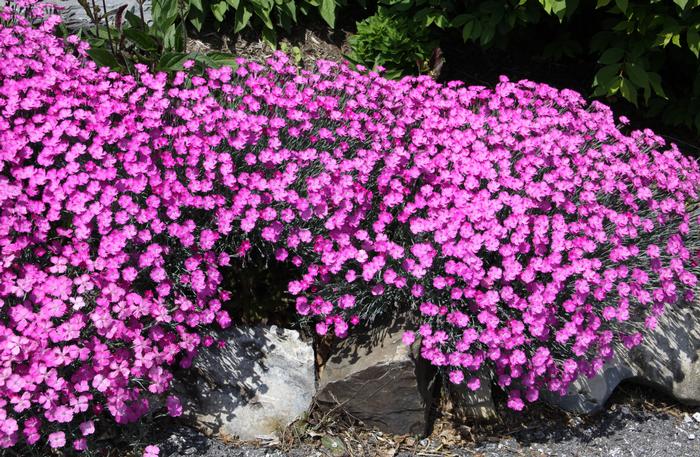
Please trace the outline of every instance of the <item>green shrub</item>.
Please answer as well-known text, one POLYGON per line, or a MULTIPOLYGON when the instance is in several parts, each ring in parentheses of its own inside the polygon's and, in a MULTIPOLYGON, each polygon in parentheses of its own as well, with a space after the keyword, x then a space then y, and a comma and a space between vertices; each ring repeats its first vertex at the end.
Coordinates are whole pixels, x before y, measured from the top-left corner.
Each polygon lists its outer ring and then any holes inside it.
MULTIPOLYGON (((667 123, 694 127, 700 131, 700 75, 698 63, 700 52, 700 0, 599 0, 595 3, 575 0, 381 0, 382 7, 395 16, 401 15, 405 21, 411 20, 426 33, 435 34, 442 31, 461 35, 462 40, 484 47, 508 47, 509 41, 523 36, 516 33, 526 31, 525 38, 541 39, 534 34, 540 31, 533 26, 545 25, 557 31, 557 37, 544 46, 543 56, 554 61, 571 57, 584 58, 597 64, 597 72, 591 82, 594 96, 620 96, 636 106, 644 105, 644 114, 661 117, 667 123), (574 22, 580 27, 571 27, 574 22)), ((390 58, 393 48, 377 46, 367 60, 390 58)))
POLYGON ((438 44, 436 40, 431 39, 429 29, 421 26, 418 22, 404 15, 391 15, 380 9, 378 13, 357 24, 357 33, 348 39, 352 49, 351 54, 347 56, 352 62, 372 68, 382 65, 386 70, 385 77, 394 78, 409 73, 420 73, 427 70, 427 61, 431 54, 438 44))
POLYGON ((189 0, 189 21, 196 30, 201 31, 205 22, 213 19, 219 28, 230 24, 231 28, 226 30, 237 33, 248 27, 260 30, 264 40, 273 46, 276 44, 279 30, 290 31, 293 25, 297 24, 301 17, 305 17, 315 12, 331 27, 335 27, 336 10, 343 0, 189 0))
POLYGON ((104 13, 100 8, 92 8, 93 3, 89 3, 85 0, 80 3, 91 17, 94 26, 80 31, 90 44, 89 56, 99 65, 127 72, 133 72, 135 63, 147 65, 151 71, 170 71, 182 69, 182 65, 187 59, 192 59, 202 66, 234 65, 234 58, 230 54, 215 52, 206 55, 187 52, 185 19, 188 12, 188 4, 178 4, 178 0, 152 0, 152 23, 148 24, 141 15, 136 15, 127 10, 125 5, 113 12, 104 13))

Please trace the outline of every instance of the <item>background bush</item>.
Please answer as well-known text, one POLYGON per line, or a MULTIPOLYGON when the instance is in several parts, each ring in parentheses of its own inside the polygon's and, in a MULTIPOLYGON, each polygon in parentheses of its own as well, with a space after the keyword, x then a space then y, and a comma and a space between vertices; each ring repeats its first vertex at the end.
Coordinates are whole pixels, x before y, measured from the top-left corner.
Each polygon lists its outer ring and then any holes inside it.
MULTIPOLYGON (((698 64, 700 49, 700 2, 696 0, 650 0, 644 1, 600 0, 596 3, 573 0, 483 0, 479 1, 427 0, 380 0, 380 14, 389 14, 413 21, 441 38, 444 44, 460 41, 488 49, 496 47, 518 52, 526 45, 534 58, 541 57, 547 60, 572 64, 572 74, 583 61, 596 64, 595 75, 590 81, 595 97, 619 96, 636 106, 647 116, 659 116, 666 123, 688 127, 700 130, 700 75, 698 64)), ((390 55, 393 51, 375 47, 375 53, 390 55)), ((358 28, 358 35, 372 35, 372 30, 358 28)), ((369 64, 379 57, 368 55, 364 62, 369 64)), ((468 62, 454 62, 454 65, 469 65, 468 62)), ((430 52, 427 45, 422 53, 430 52)))
MULTIPOLYGON (((126 9, 126 4, 115 11, 103 11, 96 3, 83 0, 81 4, 92 21, 92 26, 80 30, 80 36, 90 44, 88 54, 98 65, 133 74, 138 73, 134 67, 138 64, 145 65, 152 71, 163 71, 170 72, 181 70, 184 62, 189 59, 193 59, 201 70, 203 66, 218 67, 225 65, 234 65, 234 58, 231 54, 220 52, 211 52, 204 54, 187 52, 187 37, 186 20, 190 6, 186 1, 182 3, 177 0, 152 0, 152 23, 146 22, 142 7, 137 15, 126 9)), ((71 33, 61 26, 61 34, 66 37, 71 33)))
MULTIPOLYGON (((231 35, 252 29, 274 48, 281 33, 290 33, 295 25, 307 26, 315 20, 323 20, 330 28, 338 28, 336 18, 341 11, 345 17, 360 18, 356 25, 344 23, 356 32, 349 40, 351 51, 347 56, 352 62, 369 67, 382 66, 388 69, 386 76, 394 78, 409 74, 421 74, 431 69, 428 60, 439 41, 445 48, 477 47, 487 51, 498 49, 506 52, 505 64, 512 55, 527 55, 533 69, 547 62, 565 65, 570 75, 587 75, 579 89, 588 91, 588 95, 605 98, 609 101, 625 100, 636 116, 656 117, 664 123, 700 131, 700 0, 600 0, 595 3, 576 0, 381 0, 374 2, 347 0, 155 0, 153 11, 154 24, 148 28, 132 15, 124 14, 113 28, 101 27, 89 33, 94 57, 99 63, 115 67, 128 67, 134 63, 147 63, 154 69, 179 69, 185 55, 186 27, 200 32, 214 29, 231 35)), ((206 64, 211 65, 231 63, 230 56, 212 54, 206 64)), ((455 59, 451 66, 468 67, 477 63, 455 59)), ((508 67, 502 66, 500 73, 507 73, 508 67)))
POLYGON ((438 45, 438 41, 430 37, 429 30, 413 19, 404 15, 394 15, 384 12, 379 12, 357 24, 357 33, 349 38, 349 43, 352 49, 349 59, 355 63, 365 65, 371 68, 380 66, 385 68, 385 77, 395 78, 404 74, 421 73, 427 70, 427 60, 438 45))
MULTIPOLYGON (((335 27, 337 9, 346 5, 345 0, 187 0, 189 4, 189 21, 196 30, 201 31, 207 21, 213 22, 216 28, 228 32, 238 33, 247 28, 253 28, 261 33, 264 39, 273 46, 276 44, 279 30, 290 33, 292 27, 313 14, 320 16, 330 27, 335 27)), ((364 2, 360 1, 351 5, 354 7, 364 2)))

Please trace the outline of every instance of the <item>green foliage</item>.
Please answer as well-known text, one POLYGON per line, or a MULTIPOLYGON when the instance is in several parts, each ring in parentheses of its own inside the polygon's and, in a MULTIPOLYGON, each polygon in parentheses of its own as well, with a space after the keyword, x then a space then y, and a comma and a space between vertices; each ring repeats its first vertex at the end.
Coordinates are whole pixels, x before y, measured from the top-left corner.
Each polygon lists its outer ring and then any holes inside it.
POLYGON ((306 17, 315 12, 331 27, 335 27, 336 13, 337 8, 345 4, 336 0, 189 0, 189 21, 196 30, 201 31, 207 20, 213 20, 219 29, 225 26, 227 31, 237 33, 248 27, 260 30, 264 40, 275 48, 278 34, 280 30, 290 33, 291 29, 302 17, 306 17))
MULTIPOLYGON (((462 40, 487 48, 493 46, 507 46, 509 41, 520 36, 516 32, 524 30, 534 33, 534 26, 546 25, 558 35, 543 47, 543 56, 552 60, 571 58, 582 58, 597 62, 598 68, 592 83, 593 95, 602 97, 619 96, 636 106, 643 105, 648 115, 662 115, 664 120, 674 124, 682 124, 700 129, 700 79, 698 79, 700 51, 700 0, 598 0, 596 2, 573 0, 380 0, 380 8, 386 8, 388 13, 410 19, 433 34, 440 32, 458 33, 462 40), (576 22, 580 27, 571 27, 576 22)), ((368 55, 366 59, 371 60, 381 53, 392 54, 392 49, 375 47, 376 56, 368 55)))
POLYGON ((186 43, 187 35, 185 25, 188 5, 180 5, 177 0, 152 0, 152 24, 148 24, 141 15, 133 14, 123 6, 115 11, 105 13, 98 8, 93 8, 86 1, 80 2, 93 20, 94 26, 81 32, 92 47, 87 53, 98 65, 110 67, 117 70, 133 72, 135 64, 146 64, 151 71, 174 71, 182 69, 185 61, 194 60, 201 66, 213 66, 230 65, 234 63, 233 56, 223 53, 211 53, 207 55, 186 52, 186 43))
POLYGON ((294 46, 289 44, 283 41, 280 45, 280 50, 289 56, 294 65, 301 66, 303 59, 302 50, 298 46, 294 46))
POLYGON ((415 20, 402 15, 387 14, 383 9, 378 13, 357 24, 357 33, 348 39, 353 50, 347 57, 354 63, 359 64, 372 68, 382 65, 386 70, 385 75, 390 78, 398 77, 406 73, 425 72, 427 68, 427 60, 439 43, 430 37, 429 30, 415 20))

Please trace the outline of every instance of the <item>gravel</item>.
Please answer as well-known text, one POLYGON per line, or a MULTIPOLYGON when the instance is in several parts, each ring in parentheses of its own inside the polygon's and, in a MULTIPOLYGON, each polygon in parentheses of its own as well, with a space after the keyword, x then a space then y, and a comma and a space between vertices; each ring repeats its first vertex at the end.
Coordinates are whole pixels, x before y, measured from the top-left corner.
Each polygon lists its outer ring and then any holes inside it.
MULTIPOLYGON (((700 415, 685 414, 679 417, 662 411, 635 410, 627 406, 615 406, 595 417, 585 420, 574 418, 573 423, 546 423, 540 427, 527 426, 507 436, 461 443, 445 446, 440 437, 417 440, 411 450, 401 446, 393 451, 367 449, 365 455, 406 457, 419 455, 430 456, 470 456, 489 457, 532 456, 629 457, 700 457, 700 423, 697 419, 700 415)), ((261 445, 227 444, 208 438, 184 426, 174 429, 160 444, 162 457, 274 457, 291 456, 296 457, 340 455, 319 444, 298 444, 286 451, 261 445)))
POLYGON ((590 457, 700 457, 700 407, 683 406, 646 388, 627 385, 618 388, 605 409, 595 416, 576 416, 542 404, 532 405, 522 413, 513 412, 503 406, 503 401, 497 402, 500 420, 490 424, 464 424, 457 427, 445 417, 437 417, 432 435, 427 438, 389 435, 347 422, 341 418, 322 424, 310 418, 306 434, 299 439, 287 442, 283 449, 278 443, 225 443, 208 438, 185 426, 170 423, 148 441, 161 447, 160 457, 341 457, 345 456, 382 457, 448 457, 530 457, 557 456, 590 457))
POLYGON ((465 456, 480 455, 485 457, 518 456, 538 456, 625 457, 629 456, 658 457, 696 457, 700 455, 700 424, 687 414, 682 418, 660 411, 635 410, 626 406, 620 406, 604 412, 594 418, 573 426, 566 425, 550 426, 519 431, 510 438, 495 443, 477 444, 474 448, 454 453, 465 456))

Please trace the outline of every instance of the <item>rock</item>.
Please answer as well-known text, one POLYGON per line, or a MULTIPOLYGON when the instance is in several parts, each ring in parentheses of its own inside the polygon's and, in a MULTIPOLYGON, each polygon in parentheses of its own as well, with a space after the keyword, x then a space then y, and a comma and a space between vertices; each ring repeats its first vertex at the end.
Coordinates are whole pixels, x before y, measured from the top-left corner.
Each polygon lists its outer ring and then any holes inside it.
POLYGON ((251 440, 275 435, 308 411, 315 393, 315 369, 313 347, 301 340, 298 332, 273 327, 235 328, 213 335, 218 339, 225 340, 226 346, 222 348, 203 348, 194 360, 192 369, 187 372, 191 378, 180 380, 178 389, 185 392, 183 404, 184 416, 191 421, 193 426, 205 434, 226 440, 236 437, 243 440, 251 440))
MULTIPOLYGON (((58 13, 62 16, 64 22, 69 29, 78 29, 88 27, 94 27, 94 25, 84 8, 77 0, 50 0, 48 1, 62 8, 58 13)), ((126 4, 126 10, 130 11, 140 18, 139 0, 104 0, 108 14, 115 11, 122 6, 126 4)), ((151 23, 152 19, 151 14, 151 0, 143 0, 143 7, 144 19, 147 23, 151 23)), ((92 9, 92 1, 99 10, 101 15, 104 9, 102 0, 86 0, 88 5, 92 9)), ((110 23, 113 23, 114 15, 110 15, 110 23)), ((104 25, 104 19, 100 24, 104 25)))
POLYGON ((481 381, 480 388, 474 392, 463 383, 458 385, 450 383, 447 380, 443 388, 442 403, 440 407, 441 412, 452 417, 453 421, 463 424, 468 424, 476 422, 484 422, 493 420, 497 418, 497 411, 492 396, 491 387, 492 389, 491 380, 486 374, 481 373, 477 375, 481 381))
POLYGON ((591 379, 580 378, 569 388, 569 394, 562 397, 546 392, 542 398, 568 411, 579 413, 594 413, 600 410, 619 383, 628 380, 656 388, 673 397, 681 403, 692 405, 700 405, 700 303, 680 303, 668 307, 658 320, 658 324, 655 330, 646 334, 642 344, 628 351, 623 348, 618 349, 614 358, 606 364, 603 372, 591 379))
POLYGON ((336 342, 328 359, 320 372, 317 403, 323 410, 339 409, 369 425, 388 433, 401 434, 424 435, 428 430, 428 414, 432 399, 432 383, 434 373, 429 364, 415 353, 416 347, 407 347, 402 342, 403 324, 396 323, 390 326, 362 332, 357 329, 346 339, 336 342))
POLYGON ((542 391, 542 399, 567 411, 579 414, 591 414, 600 411, 619 383, 634 376, 634 370, 617 357, 606 363, 601 374, 592 378, 580 377, 570 386, 567 395, 562 396, 548 391, 542 391))

